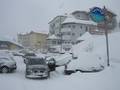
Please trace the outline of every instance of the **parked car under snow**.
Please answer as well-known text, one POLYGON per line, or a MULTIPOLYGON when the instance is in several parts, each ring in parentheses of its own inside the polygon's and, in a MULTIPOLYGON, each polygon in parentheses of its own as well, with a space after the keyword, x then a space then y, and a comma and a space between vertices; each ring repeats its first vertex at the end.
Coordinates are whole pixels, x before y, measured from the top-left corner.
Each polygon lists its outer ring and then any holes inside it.
POLYGON ((0 72, 5 73, 11 72, 15 70, 16 70, 17 66, 16 67, 16 63, 12 55, 13 54, 11 54, 7 51, 0 51, 0 72))
POLYGON ((85 72, 95 72, 100 71, 104 69, 104 61, 102 60, 103 59, 94 54, 90 53, 80 53, 77 59, 70 60, 72 61, 67 65, 66 66, 64 72, 65 74, 69 74, 74 73, 78 71, 85 72))
POLYGON ((29 57, 27 58, 25 64, 26 62, 26 73, 25 74, 26 78, 48 78, 49 76, 49 68, 45 60, 45 59, 37 57, 29 57))
POLYGON ((63 66, 64 66, 69 63, 72 59, 73 58, 71 54, 67 53, 63 54, 61 54, 54 56, 52 56, 45 59, 48 61, 48 62, 53 59, 54 61, 55 59, 55 65, 56 67, 63 66))
POLYGON ((27 60, 26 59, 30 57, 36 57, 36 54, 34 53, 26 53, 22 56, 24 60, 24 62, 25 64, 27 60))

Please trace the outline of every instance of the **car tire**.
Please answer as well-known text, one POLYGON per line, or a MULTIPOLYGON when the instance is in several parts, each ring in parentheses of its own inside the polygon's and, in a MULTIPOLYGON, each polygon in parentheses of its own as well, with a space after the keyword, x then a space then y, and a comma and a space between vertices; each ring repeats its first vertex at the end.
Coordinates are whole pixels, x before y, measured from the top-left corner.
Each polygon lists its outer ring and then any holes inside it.
POLYGON ((64 74, 67 75, 72 75, 70 74, 75 73, 75 71, 71 70, 64 70, 64 74))
POLYGON ((5 66, 6 67, 2 67, 1 72, 4 73, 8 73, 9 72, 9 68, 5 66))
POLYGON ((29 72, 25 71, 25 78, 29 78, 27 77, 28 73, 29 72))
POLYGON ((48 72, 48 74, 47 78, 50 78, 50 72, 48 72))
POLYGON ((12 69, 10 70, 8 71, 10 72, 14 72, 14 70, 12 69))

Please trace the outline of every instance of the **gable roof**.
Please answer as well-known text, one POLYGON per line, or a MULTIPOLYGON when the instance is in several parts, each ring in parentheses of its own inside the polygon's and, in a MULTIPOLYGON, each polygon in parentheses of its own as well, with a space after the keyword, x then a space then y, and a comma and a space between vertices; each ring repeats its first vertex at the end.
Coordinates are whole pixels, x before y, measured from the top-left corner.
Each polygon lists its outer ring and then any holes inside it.
POLYGON ((53 35, 50 36, 46 39, 60 39, 60 38, 53 34, 53 35))
POLYGON ((17 42, 5 37, 0 36, 0 41, 3 41, 12 43, 20 47, 24 47, 22 45, 17 42))
POLYGON ((50 23, 58 18, 62 17, 66 17, 66 15, 59 15, 55 17, 51 20, 50 20, 48 24, 50 24, 50 23))
POLYGON ((90 20, 83 20, 77 19, 72 16, 70 16, 66 18, 64 22, 62 22, 62 24, 71 23, 77 23, 89 25, 96 25, 98 24, 90 20))
POLYGON ((80 13, 84 13, 88 14, 88 12, 86 11, 81 11, 77 10, 71 13, 73 14, 80 13))

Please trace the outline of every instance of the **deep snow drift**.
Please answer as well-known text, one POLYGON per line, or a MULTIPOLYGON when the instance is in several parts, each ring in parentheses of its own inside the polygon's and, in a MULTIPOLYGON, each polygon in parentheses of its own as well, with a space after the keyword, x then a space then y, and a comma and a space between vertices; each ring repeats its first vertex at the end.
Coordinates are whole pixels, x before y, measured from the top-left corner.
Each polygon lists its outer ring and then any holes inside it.
MULTIPOLYGON (((110 54, 110 67, 106 67, 103 71, 95 73, 82 73, 78 72, 74 74, 68 76, 64 75, 63 74, 64 67, 59 67, 55 72, 51 72, 51 77, 48 79, 43 80, 37 79, 26 79, 25 76, 25 64, 23 63, 23 59, 20 57, 15 57, 18 67, 16 72, 8 74, 0 74, 0 90, 120 90, 120 77, 119 79, 120 73, 120 37, 120 33, 118 32, 119 33, 114 33, 109 35, 110 54)), ((93 45, 91 50, 88 49, 87 52, 90 52, 94 53, 100 56, 106 61, 106 51, 105 36, 93 36, 93 39, 91 45, 93 45)), ((80 47, 79 47, 77 52, 79 55, 79 51, 78 53, 80 47)), ((83 46, 81 45, 81 47, 85 47, 83 46)), ((87 47, 87 44, 86 45, 87 47)))

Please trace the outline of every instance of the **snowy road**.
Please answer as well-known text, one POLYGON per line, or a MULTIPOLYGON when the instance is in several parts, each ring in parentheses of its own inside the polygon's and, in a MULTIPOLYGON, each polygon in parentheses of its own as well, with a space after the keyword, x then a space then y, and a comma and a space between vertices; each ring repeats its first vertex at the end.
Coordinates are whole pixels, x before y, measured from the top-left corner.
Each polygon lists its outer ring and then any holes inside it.
POLYGON ((16 57, 16 59, 18 67, 15 73, 5 74, 0 74, 0 90, 120 90, 120 84, 119 86, 120 80, 120 63, 112 63, 111 67, 105 69, 104 71, 96 73, 76 73, 69 76, 67 76, 63 75, 63 68, 58 68, 56 72, 51 73, 51 77, 52 78, 43 80, 39 79, 38 80, 30 79, 26 79, 25 76, 25 64, 23 62, 22 58, 20 58, 16 57))

